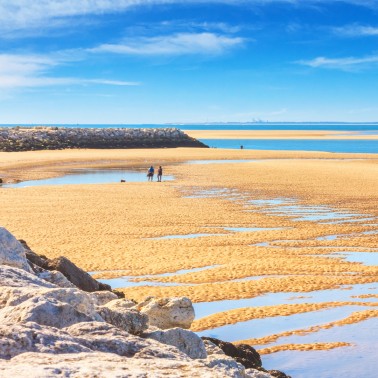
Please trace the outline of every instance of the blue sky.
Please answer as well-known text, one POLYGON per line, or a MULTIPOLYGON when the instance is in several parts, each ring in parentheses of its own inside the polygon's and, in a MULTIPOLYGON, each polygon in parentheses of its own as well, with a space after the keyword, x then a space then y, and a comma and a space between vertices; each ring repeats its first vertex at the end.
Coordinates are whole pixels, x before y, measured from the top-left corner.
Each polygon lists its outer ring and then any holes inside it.
POLYGON ((185 0, 0 0, 0 123, 117 123, 245 122, 255 120, 284 121, 378 121, 378 0, 185 0))

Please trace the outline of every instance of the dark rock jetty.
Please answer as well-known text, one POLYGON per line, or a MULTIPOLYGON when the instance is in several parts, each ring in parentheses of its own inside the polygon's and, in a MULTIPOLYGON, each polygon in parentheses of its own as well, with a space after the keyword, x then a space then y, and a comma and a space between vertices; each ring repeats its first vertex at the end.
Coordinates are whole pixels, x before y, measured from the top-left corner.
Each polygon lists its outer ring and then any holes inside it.
POLYGON ((33 127, 17 127, 6 127, 0 128, 0 151, 5 152, 9 152, 39 150, 52 150, 77 148, 100 149, 116 149, 149 148, 200 147, 204 148, 209 147, 196 139, 190 137, 179 129, 175 128, 132 129, 126 128, 78 128, 37 126, 33 127))

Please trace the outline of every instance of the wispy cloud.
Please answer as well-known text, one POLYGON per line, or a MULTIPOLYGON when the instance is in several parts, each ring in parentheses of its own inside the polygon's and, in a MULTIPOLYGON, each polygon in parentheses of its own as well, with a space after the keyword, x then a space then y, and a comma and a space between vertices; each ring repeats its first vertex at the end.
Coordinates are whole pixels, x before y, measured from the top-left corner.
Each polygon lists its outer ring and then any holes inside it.
POLYGON ((345 25, 347 26, 333 28, 333 32, 338 35, 350 37, 371 36, 378 36, 378 26, 370 26, 354 24, 352 25, 345 25))
POLYGON ((99 78, 90 79, 86 78, 62 77, 53 77, 50 72, 53 68, 66 63, 53 57, 34 55, 22 55, 2 54, 0 57, 0 88, 12 89, 19 88, 71 85, 89 85, 94 84, 122 86, 129 86, 140 85, 140 83, 115 80, 110 80, 99 78))
POLYGON ((175 55, 198 54, 220 54, 232 48, 240 46, 244 43, 244 39, 240 37, 233 37, 211 33, 179 33, 171 35, 152 37, 142 37, 131 40, 126 40, 118 44, 103 44, 88 51, 99 53, 103 52, 110 53, 136 55, 175 55))
POLYGON ((336 69, 348 71, 352 71, 364 69, 369 68, 378 64, 378 55, 371 55, 373 56, 361 57, 356 57, 334 58, 318 57, 312 60, 304 60, 296 62, 296 63, 314 68, 321 68, 336 69))
POLYGON ((319 5, 339 2, 351 4, 358 6, 374 8, 378 8, 377 0, 266 0, 116 0, 50 0, 40 0, 36 1, 26 0, 0 0, 0 30, 5 31, 24 30, 41 27, 49 28, 54 27, 61 27, 73 17, 84 17, 123 12, 132 7, 171 4, 193 4, 197 3, 210 4, 220 3, 238 6, 241 5, 251 6, 260 5, 268 5, 274 3, 285 3, 289 5, 300 6, 319 5))

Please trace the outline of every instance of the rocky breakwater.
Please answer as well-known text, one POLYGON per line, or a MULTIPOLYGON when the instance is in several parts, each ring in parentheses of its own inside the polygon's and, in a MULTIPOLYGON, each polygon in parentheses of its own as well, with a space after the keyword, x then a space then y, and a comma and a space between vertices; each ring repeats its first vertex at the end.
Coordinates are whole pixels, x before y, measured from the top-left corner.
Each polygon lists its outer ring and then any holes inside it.
POLYGON ((39 150, 51 150, 75 148, 104 149, 150 148, 183 147, 208 147, 196 139, 190 137, 182 131, 176 128, 133 129, 125 128, 77 128, 55 127, 18 127, 6 127, 0 128, 0 151, 7 152, 39 150))
POLYGON ((0 376, 29 377, 226 377, 256 378, 287 377, 277 370, 268 372, 262 368, 260 356, 251 346, 237 346, 214 339, 202 339, 192 332, 187 330, 194 318, 193 306, 188 298, 176 298, 162 299, 148 298, 141 303, 119 297, 104 286, 102 291, 92 291, 99 288, 85 282, 85 290, 78 289, 82 282, 76 277, 71 277, 74 273, 80 275, 82 271, 71 262, 47 259, 34 253, 5 229, 0 227, 0 376), (42 265, 50 269, 57 268, 61 270, 47 270, 42 265))

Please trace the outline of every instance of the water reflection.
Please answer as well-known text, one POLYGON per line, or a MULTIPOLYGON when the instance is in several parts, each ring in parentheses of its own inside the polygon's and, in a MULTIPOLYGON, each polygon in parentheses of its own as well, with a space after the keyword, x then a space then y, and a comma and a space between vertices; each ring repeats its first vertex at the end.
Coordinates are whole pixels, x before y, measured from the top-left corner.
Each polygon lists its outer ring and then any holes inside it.
MULTIPOLYGON (((118 183, 122 180, 129 182, 142 182, 147 181, 146 173, 143 171, 119 169, 79 169, 73 171, 69 174, 59 177, 37 180, 25 181, 13 184, 5 184, 1 187, 8 188, 20 188, 34 186, 57 185, 89 184, 118 183)), ((174 176, 170 175, 163 176, 163 181, 169 181, 174 180, 174 176)))

